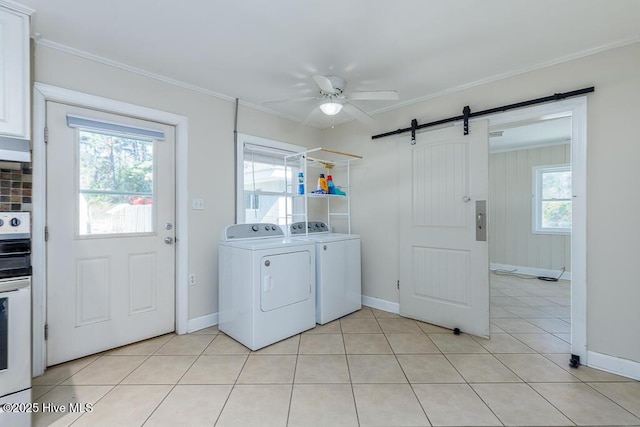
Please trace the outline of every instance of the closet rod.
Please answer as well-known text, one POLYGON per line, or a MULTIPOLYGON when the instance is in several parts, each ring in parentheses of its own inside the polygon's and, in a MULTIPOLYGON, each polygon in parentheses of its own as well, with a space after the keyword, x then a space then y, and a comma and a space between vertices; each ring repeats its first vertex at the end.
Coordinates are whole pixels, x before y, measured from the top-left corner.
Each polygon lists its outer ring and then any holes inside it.
POLYGON ((476 112, 469 112, 468 106, 464 108, 467 109, 467 114, 461 115, 418 125, 416 118, 412 122, 412 126, 407 128, 400 129, 372 136, 371 139, 376 139, 407 132, 411 132, 415 135, 416 130, 439 125, 467 119, 496 113, 524 107, 553 101, 557 101, 589 93, 594 92, 594 86, 563 93, 558 93, 548 96, 498 107, 476 112))

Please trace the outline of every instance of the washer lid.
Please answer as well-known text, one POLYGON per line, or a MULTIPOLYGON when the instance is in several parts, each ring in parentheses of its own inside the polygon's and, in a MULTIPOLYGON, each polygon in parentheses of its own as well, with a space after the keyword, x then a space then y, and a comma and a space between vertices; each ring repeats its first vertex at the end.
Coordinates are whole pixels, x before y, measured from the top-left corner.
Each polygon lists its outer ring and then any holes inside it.
POLYGON ((292 238, 297 239, 303 239, 308 241, 319 242, 343 241, 345 240, 360 239, 360 235, 353 234, 333 233, 310 233, 307 238, 305 235, 297 235, 292 238))
POLYGON ((259 250, 277 248, 298 248, 313 245, 312 241, 299 239, 279 238, 268 239, 260 238, 258 239, 247 239, 224 241, 220 241, 218 245, 227 246, 249 250, 259 250))

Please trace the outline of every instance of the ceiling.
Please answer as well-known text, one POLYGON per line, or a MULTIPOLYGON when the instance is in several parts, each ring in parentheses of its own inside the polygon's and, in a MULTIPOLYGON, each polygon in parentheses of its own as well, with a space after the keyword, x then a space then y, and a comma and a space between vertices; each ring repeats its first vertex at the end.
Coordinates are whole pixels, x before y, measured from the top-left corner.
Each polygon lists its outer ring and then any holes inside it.
POLYGON ((572 122, 570 116, 535 121, 527 123, 520 123, 514 126, 509 126, 498 129, 491 129, 489 141, 491 153, 519 150, 529 148, 557 145, 570 143, 572 132, 572 122))
MULTIPOLYGON (((36 10, 32 31, 40 44, 77 53, 86 53, 110 63, 224 98, 239 98, 242 103, 301 122, 319 103, 314 100, 264 106, 266 101, 318 95, 318 89, 310 76, 335 74, 347 78, 346 91, 398 90, 399 101, 353 101, 354 105, 372 115, 459 89, 564 61, 606 49, 640 41, 640 0, 538 0, 532 1, 478 0, 245 0, 241 1, 197 0, 178 2, 174 0, 120 0, 98 1, 74 0, 16 0, 36 10)), ((331 120, 316 109, 308 124, 321 128, 332 126, 331 120)), ((337 124, 351 119, 342 111, 334 118, 337 124)))

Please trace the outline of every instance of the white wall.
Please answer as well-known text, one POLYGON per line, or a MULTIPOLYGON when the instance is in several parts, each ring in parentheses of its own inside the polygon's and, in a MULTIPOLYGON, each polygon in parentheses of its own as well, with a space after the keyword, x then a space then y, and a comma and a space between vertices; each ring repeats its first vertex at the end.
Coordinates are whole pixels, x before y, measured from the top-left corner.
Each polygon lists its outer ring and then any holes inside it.
POLYGON ((565 267, 567 271, 571 271, 571 237, 566 235, 532 234, 532 170, 533 166, 564 164, 571 163, 570 144, 559 145, 490 154, 489 159, 490 201, 489 214, 491 225, 489 232, 489 254, 491 263, 558 271, 565 267))
MULTIPOLYGON (((35 81, 181 115, 188 117, 188 184, 189 198, 204 198, 206 210, 189 212, 189 272, 197 274, 198 284, 189 288, 189 320, 218 312, 217 244, 222 228, 234 222, 234 145, 233 132, 235 103, 164 82, 36 44, 35 55, 35 81)), ((238 128, 239 132, 309 147, 318 145, 320 131, 249 108, 240 106, 238 128)))
MULTIPOLYGON (((361 168, 354 175, 353 231, 362 234, 363 256, 363 289, 365 295, 398 302, 396 280, 398 276, 398 212, 409 207, 398 205, 397 191, 398 169, 398 150, 407 149, 408 134, 371 141, 371 135, 410 126, 411 119, 416 118, 422 123, 461 114, 462 106, 469 105, 474 111, 595 85, 595 93, 588 95, 587 230, 587 299, 588 350, 640 362, 640 311, 638 307, 640 289, 636 267, 638 255, 640 198, 636 197, 640 174, 637 163, 640 158, 640 139, 635 125, 640 117, 640 43, 615 49, 452 93, 376 116, 377 122, 373 129, 354 122, 324 131, 323 145, 365 155, 361 168)), ((410 99, 411 94, 400 94, 410 99)))

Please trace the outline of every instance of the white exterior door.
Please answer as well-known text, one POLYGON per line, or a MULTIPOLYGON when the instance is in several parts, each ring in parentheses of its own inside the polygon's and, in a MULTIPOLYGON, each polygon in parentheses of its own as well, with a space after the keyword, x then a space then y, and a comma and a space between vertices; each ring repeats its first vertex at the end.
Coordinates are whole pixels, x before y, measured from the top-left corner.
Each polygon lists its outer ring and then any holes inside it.
POLYGON ((482 212, 481 205, 488 197, 488 125, 486 121, 471 122, 469 135, 464 136, 460 125, 418 134, 415 145, 400 147, 400 264, 400 314, 423 321, 483 337, 489 337, 489 275, 488 244, 476 231, 486 232, 487 223, 486 212, 482 212))
POLYGON ((174 127, 52 102, 47 102, 47 126, 49 134, 47 146, 47 328, 47 366, 84 356, 173 331, 175 327, 175 265, 174 226, 175 194, 174 127))

